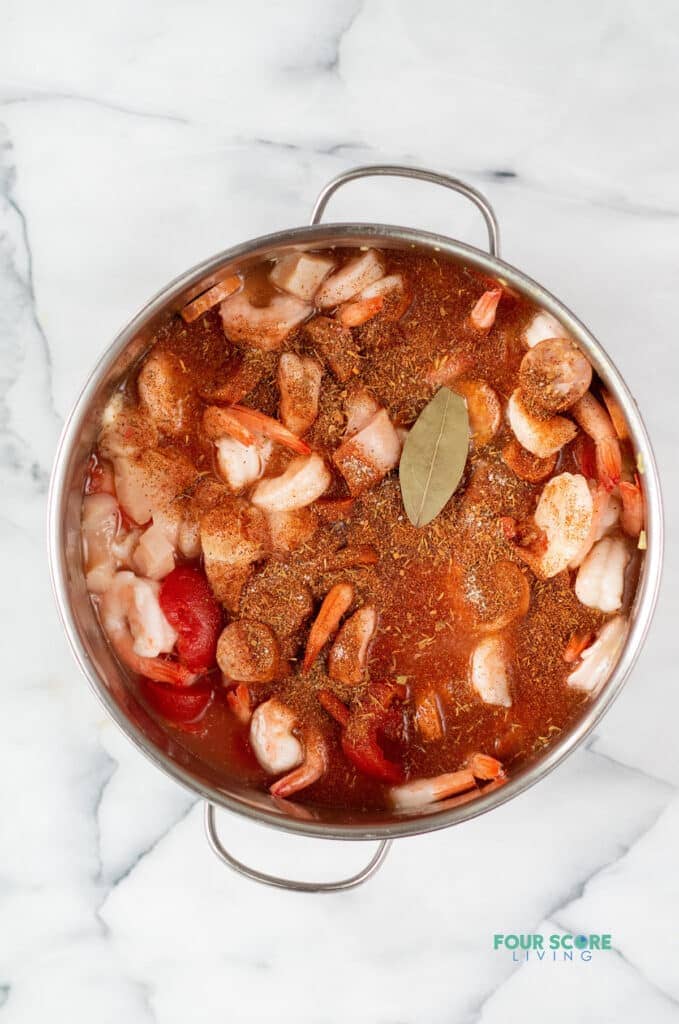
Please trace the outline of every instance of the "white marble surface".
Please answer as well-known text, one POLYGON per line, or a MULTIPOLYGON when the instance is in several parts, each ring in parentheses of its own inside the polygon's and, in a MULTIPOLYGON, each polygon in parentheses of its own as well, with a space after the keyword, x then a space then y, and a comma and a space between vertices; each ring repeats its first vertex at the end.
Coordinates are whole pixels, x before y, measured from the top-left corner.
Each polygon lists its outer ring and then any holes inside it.
MULTIPOLYGON (((3 661, 0 761, 0 1020, 12 1024, 58 1021, 142 1024, 227 1020, 340 1022, 669 1021, 679 1019, 677 846, 679 838, 676 656, 678 548, 672 517, 663 596, 651 636, 631 682, 590 743, 540 786, 496 812, 452 831, 399 842, 374 882, 344 897, 295 896, 256 887, 222 868, 205 847, 199 806, 138 756, 93 699, 71 660, 53 609, 46 568, 44 522, 47 480, 60 425, 89 367, 121 324, 169 278, 204 256, 255 234, 303 222, 323 181, 355 162, 398 160, 445 169, 486 190, 498 209, 506 258, 539 278, 578 311, 614 356, 637 396, 658 450, 668 508, 677 509, 677 345, 673 327, 679 264, 678 9, 673 0, 492 4, 332 0, 328 2, 130 2, 94 6, 82 0, 26 0, 3 5, 0 36, 0 429, 3 661), (612 932, 614 949, 586 963, 514 963, 491 948, 493 932, 612 932)), ((417 184, 365 183, 347 190, 332 208, 337 218, 407 221, 482 242, 478 217, 458 201, 417 184)), ((327 876, 357 865, 364 851, 285 837, 224 817, 234 848, 264 867, 327 876)))

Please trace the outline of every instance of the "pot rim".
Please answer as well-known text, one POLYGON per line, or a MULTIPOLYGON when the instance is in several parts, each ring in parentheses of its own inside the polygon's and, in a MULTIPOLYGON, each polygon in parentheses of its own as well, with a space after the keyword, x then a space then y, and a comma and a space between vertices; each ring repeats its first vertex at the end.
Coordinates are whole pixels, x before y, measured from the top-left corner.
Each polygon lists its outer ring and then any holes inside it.
POLYGON ((439 234, 396 225, 340 222, 298 227, 258 237, 229 248, 197 264, 164 287, 127 323, 104 351, 89 374, 66 419, 57 448, 48 497, 48 555, 52 585, 61 622, 76 661, 103 706, 138 750, 172 779, 207 801, 276 829, 310 837, 347 840, 384 840, 435 831, 468 820, 502 805, 543 779, 583 742, 619 694, 640 653, 657 601, 663 562, 663 513, 659 475, 651 443, 635 399, 606 351, 570 309, 536 281, 506 261, 467 244, 439 234), (333 246, 371 244, 395 248, 423 248, 459 259, 515 287, 543 309, 555 316, 583 349, 608 387, 612 388, 628 420, 637 452, 643 461, 647 520, 647 545, 624 646, 612 675, 577 723, 502 787, 454 806, 434 805, 432 811, 384 824, 338 823, 303 820, 251 805, 196 779, 178 763, 157 749, 139 727, 125 715, 93 665, 79 632, 70 599, 63 537, 66 473, 82 425, 96 391, 110 368, 143 327, 207 277, 246 257, 253 259, 284 248, 333 246))

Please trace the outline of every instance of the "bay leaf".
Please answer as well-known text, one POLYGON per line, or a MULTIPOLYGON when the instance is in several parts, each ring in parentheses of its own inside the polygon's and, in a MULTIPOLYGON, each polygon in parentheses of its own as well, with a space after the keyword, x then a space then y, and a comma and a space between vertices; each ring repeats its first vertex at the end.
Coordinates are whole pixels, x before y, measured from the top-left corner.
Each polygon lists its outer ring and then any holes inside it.
POLYGON ((455 491, 461 479, 467 459, 470 435, 467 407, 464 398, 443 386, 423 410, 407 436, 400 461, 399 474, 403 502, 410 522, 417 527, 425 526, 438 515, 455 491))

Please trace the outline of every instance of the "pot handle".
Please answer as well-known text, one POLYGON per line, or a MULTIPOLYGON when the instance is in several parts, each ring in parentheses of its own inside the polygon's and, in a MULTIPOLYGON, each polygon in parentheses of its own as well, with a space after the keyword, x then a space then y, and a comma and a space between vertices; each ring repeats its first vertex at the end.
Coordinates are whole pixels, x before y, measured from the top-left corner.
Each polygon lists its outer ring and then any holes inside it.
POLYGON ((320 223, 330 197, 341 187, 349 182, 366 177, 381 176, 391 176, 422 180, 448 188, 459 193, 467 198, 477 206, 484 218, 488 234, 488 246, 491 256, 498 256, 500 247, 499 226, 493 207, 484 195, 466 183, 452 177, 427 170, 407 166, 376 164, 356 167, 343 172, 326 184, 319 194, 312 211, 310 223, 314 225, 320 223))
POLYGON ((206 801, 205 808, 205 827, 209 845, 220 860, 236 872, 250 879, 272 887, 300 892, 323 893, 344 891, 354 888, 368 880, 382 866, 393 840, 382 840, 368 863, 354 875, 334 882, 306 882, 292 879, 288 879, 262 872, 243 863, 226 850, 218 835, 216 825, 216 806, 206 801))

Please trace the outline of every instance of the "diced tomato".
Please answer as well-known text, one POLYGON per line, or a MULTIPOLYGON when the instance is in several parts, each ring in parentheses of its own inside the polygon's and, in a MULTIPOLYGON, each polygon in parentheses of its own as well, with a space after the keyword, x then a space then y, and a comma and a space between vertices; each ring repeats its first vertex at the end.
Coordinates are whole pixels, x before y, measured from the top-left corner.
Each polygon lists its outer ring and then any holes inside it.
POLYGON ((390 720, 402 717, 392 709, 393 700, 402 700, 405 696, 405 687, 398 684, 390 684, 379 681, 371 685, 368 706, 358 705, 351 711, 329 691, 324 690, 319 693, 320 704, 343 726, 341 742, 345 756, 358 770, 371 777, 389 784, 398 784, 404 781, 404 771, 400 765, 386 758, 379 742, 379 733, 394 732, 395 721, 390 720))
POLYGON ((187 566, 178 566, 166 577, 161 586, 159 599, 162 610, 170 623, 178 633, 177 650, 180 660, 192 671, 203 672, 214 666, 217 643, 222 623, 221 609, 212 592, 206 577, 199 569, 187 566))
POLYGON ((212 700, 214 692, 212 683, 207 679, 190 686, 182 687, 143 678, 140 682, 142 694, 154 710, 167 721, 176 724, 194 722, 204 714, 212 700))

